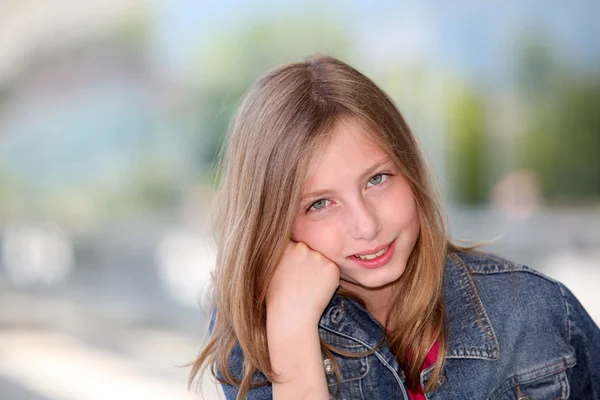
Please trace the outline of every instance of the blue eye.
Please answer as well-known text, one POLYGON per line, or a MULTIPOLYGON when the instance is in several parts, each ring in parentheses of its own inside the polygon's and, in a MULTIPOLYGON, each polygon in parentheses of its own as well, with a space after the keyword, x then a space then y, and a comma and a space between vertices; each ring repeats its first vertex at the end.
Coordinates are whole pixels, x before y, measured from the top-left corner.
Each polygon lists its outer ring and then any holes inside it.
POLYGON ((374 185, 372 186, 378 185, 385 181, 388 177, 388 175, 386 174, 378 174, 374 176, 368 181, 368 184, 374 185))
POLYGON ((313 209, 318 211, 326 207, 327 206, 327 202, 330 200, 322 199, 312 203, 313 204, 309 207, 309 211, 313 209))

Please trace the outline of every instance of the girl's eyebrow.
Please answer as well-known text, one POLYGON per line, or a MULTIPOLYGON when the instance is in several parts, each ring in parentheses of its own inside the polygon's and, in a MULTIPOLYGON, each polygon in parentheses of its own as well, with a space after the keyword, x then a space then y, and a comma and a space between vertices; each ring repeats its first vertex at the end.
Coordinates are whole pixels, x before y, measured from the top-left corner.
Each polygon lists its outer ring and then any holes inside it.
MULTIPOLYGON (((377 162, 362 173, 358 179, 359 182, 362 181, 372 174, 378 169, 382 166, 392 162, 392 160, 388 157, 377 162)), ((322 196, 331 192, 332 191, 327 189, 323 190, 316 191, 306 194, 302 196, 301 201, 303 201, 309 198, 322 196)))
POLYGON ((363 172, 359 178, 359 182, 362 181, 371 175, 378 169, 382 166, 392 162, 392 160, 388 157, 386 157, 375 164, 363 172))

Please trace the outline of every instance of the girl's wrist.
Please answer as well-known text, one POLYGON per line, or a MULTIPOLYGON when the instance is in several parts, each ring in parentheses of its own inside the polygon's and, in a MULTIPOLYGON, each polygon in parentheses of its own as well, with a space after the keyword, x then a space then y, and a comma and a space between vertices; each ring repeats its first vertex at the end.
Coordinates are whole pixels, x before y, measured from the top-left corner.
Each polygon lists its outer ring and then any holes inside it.
POLYGON ((272 346, 290 346, 299 347, 310 346, 316 343, 320 346, 318 327, 318 323, 308 323, 292 324, 275 324, 267 325, 267 337, 269 348, 272 346))
POLYGON ((320 315, 305 312, 299 313, 285 312, 279 313, 267 310, 267 333, 279 334, 280 333, 288 335, 293 334, 296 332, 301 332, 305 333, 315 331, 317 331, 320 318, 320 315))
POLYGON ((282 394, 287 393, 283 398, 312 398, 317 399, 328 398, 328 392, 321 352, 318 329, 301 330, 286 333, 268 337, 269 355, 272 367, 275 374, 274 391, 282 394), (300 393, 306 394, 299 397, 290 397, 291 393, 297 396, 300 393))

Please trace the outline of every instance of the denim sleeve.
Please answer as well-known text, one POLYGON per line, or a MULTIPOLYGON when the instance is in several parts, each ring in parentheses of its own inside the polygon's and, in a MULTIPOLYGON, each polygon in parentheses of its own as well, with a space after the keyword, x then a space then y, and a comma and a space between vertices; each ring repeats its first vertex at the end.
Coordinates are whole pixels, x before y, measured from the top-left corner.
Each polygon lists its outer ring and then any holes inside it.
MULTIPOLYGON (((272 386, 262 386, 256 388, 250 389, 247 396, 245 400, 272 400, 272 386)), ((227 384, 222 384, 223 391, 225 395, 226 400, 237 400, 238 388, 227 384)))
MULTIPOLYGON (((238 343, 233 349, 231 356, 229 358, 229 368, 233 375, 239 379, 241 379, 243 372, 244 355, 241 348, 238 343)), ((239 400, 272 400, 272 386, 261 386, 249 390, 247 397, 239 400)), ((229 384, 221 383, 221 384, 226 400, 237 400, 237 396, 239 391, 238 387, 229 384)), ((214 310, 211 316, 211 320, 209 326, 209 334, 212 334, 214 324, 216 317, 216 310, 214 310)), ((217 374, 219 378, 223 377, 217 365, 217 374)), ((265 377, 257 373, 257 379, 264 379, 265 377)))
MULTIPOLYGON (((233 374, 235 376, 239 379, 243 376, 243 353, 239 344, 235 346, 229 359, 229 368, 233 374)), ((268 386, 261 386, 250 389, 245 400, 272 400, 272 388, 269 384, 268 386)), ((237 400, 237 396, 239 391, 238 387, 231 385, 222 383, 221 385, 224 393, 227 400, 237 400)), ((265 376, 257 372, 254 377, 254 380, 262 380, 266 379, 265 376)))
POLYGON ((568 322, 568 326, 569 340, 576 353, 576 364, 571 371, 570 380, 570 394, 571 398, 582 399, 600 399, 600 330, 574 295, 563 285, 559 283, 561 291, 566 303, 568 322))

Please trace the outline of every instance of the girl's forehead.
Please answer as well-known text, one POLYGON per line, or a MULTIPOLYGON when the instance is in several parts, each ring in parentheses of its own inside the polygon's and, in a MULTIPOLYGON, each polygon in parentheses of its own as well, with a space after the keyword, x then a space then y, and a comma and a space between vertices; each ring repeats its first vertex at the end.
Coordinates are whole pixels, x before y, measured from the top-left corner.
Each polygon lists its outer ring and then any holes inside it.
POLYGON ((325 164, 330 163, 337 163, 352 158, 358 161, 366 161, 369 159, 379 159, 390 155, 380 144, 375 138, 376 136, 364 128, 361 124, 351 121, 344 120, 335 124, 332 128, 327 136, 317 146, 312 156, 309 161, 309 174, 325 164))
POLYGON ((359 124, 346 123, 344 124, 337 124, 324 141, 317 148, 309 162, 308 172, 305 184, 309 185, 315 181, 319 181, 327 177, 336 176, 345 173, 361 173, 375 164, 390 161, 394 158, 369 134, 359 124))

